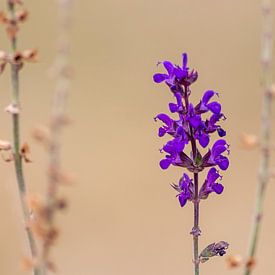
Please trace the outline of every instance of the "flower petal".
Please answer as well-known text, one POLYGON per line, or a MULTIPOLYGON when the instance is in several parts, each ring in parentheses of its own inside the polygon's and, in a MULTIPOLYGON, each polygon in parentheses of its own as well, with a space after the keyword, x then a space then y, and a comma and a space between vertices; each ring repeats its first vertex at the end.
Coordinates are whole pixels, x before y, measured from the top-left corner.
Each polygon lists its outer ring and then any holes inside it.
POLYGON ((182 68, 186 68, 187 66, 188 58, 186 53, 183 53, 182 56, 182 68))
POLYGON ((178 105, 174 103, 169 103, 169 110, 173 113, 177 112, 178 108, 178 105))
POLYGON ((169 75, 170 77, 173 73, 174 69, 174 65, 169 61, 164 61, 163 64, 169 75))
POLYGON ((202 147, 204 148, 209 144, 210 140, 209 136, 206 134, 202 134, 199 138, 199 142, 202 147))
POLYGON ((171 164, 171 160, 166 158, 166 159, 161 160, 159 164, 160 164, 160 167, 164 170, 166 170, 171 164))
POLYGON ((164 80, 168 78, 168 75, 164 74, 156 73, 158 74, 154 74, 153 78, 154 82, 159 83, 163 82, 164 80))
POLYGON ((222 137, 226 136, 226 131, 221 128, 218 128, 217 131, 219 136, 222 137))
POLYGON ((180 193, 178 197, 181 207, 184 207, 187 201, 187 200, 186 196, 182 193, 181 194, 180 193))
POLYGON ((212 102, 207 105, 207 106, 211 112, 215 114, 219 114, 221 111, 221 105, 217 102, 212 102))
POLYGON ((173 121, 169 116, 163 113, 159 114, 155 117, 155 119, 159 119, 160 120, 168 126, 171 126, 173 122, 173 121))
POLYGON ((221 170, 227 170, 227 169, 229 166, 229 161, 227 157, 221 156, 220 156, 219 160, 217 162, 218 165, 221 170))
POLYGON ((162 127, 160 127, 158 132, 158 136, 161 137, 165 135, 166 134, 166 130, 162 127))
POLYGON ((212 97, 213 97, 215 93, 213 90, 209 90, 205 92, 203 96, 202 101, 204 104, 207 104, 212 97))
POLYGON ((201 125, 201 117, 198 115, 191 117, 189 121, 190 121, 191 126, 196 129, 201 125))
POLYGON ((218 194, 221 194, 223 192, 224 188, 225 187, 221 184, 217 183, 218 184, 214 184, 212 187, 214 192, 218 194))

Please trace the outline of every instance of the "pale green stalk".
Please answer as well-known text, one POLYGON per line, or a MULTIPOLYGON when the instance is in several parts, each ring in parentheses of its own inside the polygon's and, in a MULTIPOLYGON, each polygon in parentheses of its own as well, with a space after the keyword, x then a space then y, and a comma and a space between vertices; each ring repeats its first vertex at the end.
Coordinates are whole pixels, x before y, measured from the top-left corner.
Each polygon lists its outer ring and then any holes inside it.
MULTIPOLYGON (((19 112, 17 112, 12 113, 13 133, 13 148, 14 162, 16 174, 17 183, 19 191, 20 200, 21 206, 23 213, 24 221, 27 237, 28 245, 30 250, 30 254, 34 260, 37 255, 37 249, 35 240, 33 235, 28 225, 30 217, 30 211, 27 204, 26 199, 26 186, 23 171, 22 162, 22 158, 20 152, 20 116, 19 112)), ((11 64, 11 72, 12 94, 12 105, 18 110, 20 105, 19 100, 19 65, 14 63, 15 64, 11 64)), ((15 9, 14 4, 10 1, 8 1, 8 8, 11 18, 14 19, 15 17, 15 9)), ((17 40, 15 36, 11 41, 11 46, 13 55, 17 50, 17 40)), ((39 271, 34 267, 33 274, 35 275, 39 275, 39 271)))
MULTIPOLYGON (((69 36, 70 28, 71 10, 72 0, 57 0, 59 14, 58 35, 58 47, 56 59, 53 70, 56 78, 56 90, 54 95, 50 126, 49 162, 49 171, 48 186, 46 198, 47 220, 47 225, 50 229, 54 224, 56 209, 55 203, 56 204, 59 182, 59 174, 61 170, 61 162, 60 158, 61 144, 61 134, 66 118, 65 108, 67 102, 67 98, 70 88, 71 81, 70 74, 69 58, 70 54, 70 40, 69 36)), ((48 275, 48 270, 47 263, 49 259, 51 244, 45 241, 42 248, 41 266, 43 275, 48 275)))
POLYGON ((263 75, 263 100, 261 124, 261 154, 259 170, 258 187, 254 216, 252 227, 252 232, 249 247, 248 257, 248 262, 243 273, 246 275, 250 275, 252 271, 252 268, 255 262, 255 257, 259 238, 260 228, 262 223, 263 211, 263 207, 266 190, 270 175, 270 145, 271 123, 271 111, 272 97, 271 93, 272 77, 272 72, 271 68, 272 64, 272 26, 273 22, 271 4, 271 0, 262 0, 263 33, 262 34, 261 59, 263 75))

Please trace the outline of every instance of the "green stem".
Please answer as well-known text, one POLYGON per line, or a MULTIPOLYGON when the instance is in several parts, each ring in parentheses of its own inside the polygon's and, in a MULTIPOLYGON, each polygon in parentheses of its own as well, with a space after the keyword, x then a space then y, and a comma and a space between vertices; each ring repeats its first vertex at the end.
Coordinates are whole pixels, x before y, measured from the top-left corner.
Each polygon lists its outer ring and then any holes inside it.
MULTIPOLYGON (((270 147, 271 121, 271 111, 272 97, 270 91, 272 80, 272 71, 271 67, 272 63, 272 13, 270 0, 262 0, 263 20, 262 48, 261 53, 263 76, 263 97, 262 116, 261 125, 262 127, 261 131, 262 135, 261 140, 261 155, 259 171, 258 188, 253 222, 252 227, 252 232, 249 247, 248 258, 249 256, 249 261, 255 261, 255 258, 257 247, 259 240, 259 235, 262 222, 263 210, 263 205, 265 197, 266 189, 269 180, 270 152, 269 145, 270 147)), ((247 264, 244 271, 244 275, 250 275, 252 271, 251 265, 247 264)))
MULTIPOLYGON (((22 159, 20 153, 20 117, 19 113, 12 113, 13 135, 13 146, 14 162, 16 174, 17 183, 19 191, 20 201, 23 214, 28 243, 30 251, 32 258, 35 258, 37 255, 37 249, 34 237, 30 229, 27 225, 30 217, 30 212, 26 202, 26 188, 23 171, 22 163, 22 159)), ((11 72, 12 94, 12 103, 14 107, 18 108, 19 104, 19 66, 16 64, 11 64, 11 72)), ((15 9, 14 4, 10 1, 8 1, 8 7, 10 14, 13 19, 15 18, 15 9)), ((15 53, 17 49, 17 41, 15 37, 13 37, 11 43, 12 52, 15 53)), ((34 268, 33 273, 35 275, 39 275, 39 270, 36 268, 34 268)))
POLYGON ((199 208, 198 189, 198 173, 194 173, 194 185, 195 189, 194 208, 194 226, 192 231, 193 233, 193 242, 194 260, 194 271, 195 275, 199 275, 199 260, 198 243, 198 239, 200 234, 199 223, 199 208))
MULTIPOLYGON (((193 175, 194 175, 194 196, 193 200, 194 208, 194 224, 191 233, 193 236, 193 250, 194 260, 193 258, 194 266, 194 273, 195 275, 199 275, 199 267, 200 263, 199 254, 199 246, 198 248, 199 241, 199 237, 201 233, 199 226, 199 202, 200 204, 199 195, 199 188, 198 173, 195 172, 193 175)), ((194 137, 193 129, 192 129, 191 125, 189 125, 191 138, 191 142, 193 161, 196 162, 197 154, 197 148, 196 141, 194 137)), ((185 91, 185 96, 186 110, 188 107, 188 101, 187 88, 185 91)))

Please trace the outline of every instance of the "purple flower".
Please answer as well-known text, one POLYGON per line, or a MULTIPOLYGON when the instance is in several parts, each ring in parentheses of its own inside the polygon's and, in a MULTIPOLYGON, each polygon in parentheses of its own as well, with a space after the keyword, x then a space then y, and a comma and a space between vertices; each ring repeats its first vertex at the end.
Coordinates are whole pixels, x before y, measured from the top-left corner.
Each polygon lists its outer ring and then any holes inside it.
POLYGON ((229 165, 229 159, 221 154, 225 152, 229 153, 229 146, 224 139, 220 139, 216 141, 212 147, 212 149, 208 151, 208 152, 203 158, 203 166, 205 167, 209 167, 213 166, 218 165, 221 170, 227 170, 227 169, 229 165))
POLYGON ((189 168, 193 166, 192 160, 182 151, 184 146, 184 143, 176 139, 173 140, 169 141, 168 141, 166 145, 164 146, 162 150, 167 153, 169 154, 165 156, 165 158, 160 161, 160 167, 164 170, 165 170, 171 165, 189 168))
POLYGON ((167 72, 166 74, 164 73, 158 73, 154 74, 153 78, 154 82, 159 83, 164 82, 170 87, 172 91, 177 91, 182 90, 180 86, 182 85, 186 87, 190 86, 192 83, 196 81, 198 77, 198 73, 197 72, 193 70, 189 73, 189 69, 187 66, 187 62, 188 58, 186 53, 182 53, 182 66, 175 65, 173 64, 169 61, 160 62, 165 68, 167 72))
POLYGON ((177 195, 179 202, 182 208, 185 205, 188 200, 192 200, 194 196, 194 188, 192 180, 189 177, 185 172, 180 180, 178 185, 173 184, 171 185, 175 190, 179 192, 179 194, 177 195))
POLYGON ((215 182, 219 179, 222 179, 217 170, 213 166, 208 172, 206 179, 199 192, 199 198, 204 199, 206 199, 210 193, 215 192, 216 194, 220 194, 222 193, 224 188, 222 184, 215 182))
POLYGON ((174 75, 174 70, 175 68, 173 64, 169 61, 165 61, 160 63, 161 65, 162 63, 167 71, 167 74, 158 73, 153 75, 154 82, 159 83, 160 83, 164 81, 170 86, 173 85, 174 81, 175 73, 174 75))
MULTIPOLYGON (((209 167, 212 167, 208 172, 206 179, 201 188, 199 194, 200 198, 207 198, 211 191, 221 195, 224 187, 216 181, 222 178, 214 167, 216 166, 225 171, 229 165, 229 161, 225 154, 229 152, 229 146, 224 139, 219 139, 215 141, 212 147, 206 154, 202 155, 200 148, 206 148, 216 132, 220 138, 226 136, 226 131, 219 125, 222 120, 225 120, 221 105, 217 100, 212 100, 219 94, 211 90, 206 90, 198 104, 193 104, 190 99, 191 93, 190 85, 197 80, 198 74, 195 70, 190 71, 187 65, 188 58, 186 53, 182 53, 182 66, 173 64, 169 61, 161 62, 168 73, 157 73, 152 77, 156 83, 165 82, 171 90, 174 97, 175 101, 168 104, 169 110, 173 115, 173 118, 166 114, 162 113, 156 116, 154 120, 160 120, 163 124, 159 129, 158 134, 160 138, 167 134, 171 137, 166 143, 160 151, 165 153, 165 157, 159 163, 161 168, 165 170, 171 166, 176 166, 184 168, 193 173, 198 173, 209 167)), ((185 205, 187 200, 193 199, 193 184, 187 174, 184 174, 178 186, 172 185, 179 193, 178 198, 182 207, 185 205)))
POLYGON ((214 114, 220 114, 221 110, 221 106, 218 102, 214 101, 209 103, 210 99, 215 95, 219 95, 218 94, 211 90, 209 90, 204 93, 204 94, 201 101, 200 102, 196 107, 197 112, 202 113, 209 111, 210 111, 214 114))
POLYGON ((199 257, 202 263, 203 263, 209 260, 209 258, 216 256, 224 256, 222 255, 226 254, 226 250, 228 249, 229 245, 228 243, 224 241, 221 241, 217 243, 213 243, 209 245, 201 252, 199 257))

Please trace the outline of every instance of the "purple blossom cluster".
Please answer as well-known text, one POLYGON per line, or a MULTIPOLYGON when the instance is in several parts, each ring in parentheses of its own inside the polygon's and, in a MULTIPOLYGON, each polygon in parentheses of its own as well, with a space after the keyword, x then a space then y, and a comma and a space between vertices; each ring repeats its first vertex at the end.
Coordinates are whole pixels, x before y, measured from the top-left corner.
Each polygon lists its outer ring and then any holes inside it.
MULTIPOLYGON (((160 162, 160 167, 165 170, 172 165, 183 167, 193 173, 198 173, 209 167, 207 176, 199 191, 199 199, 206 199, 210 193, 214 192, 220 195, 223 191, 223 185, 219 182, 222 178, 217 169, 226 170, 229 165, 229 161, 225 154, 229 154, 229 146, 223 137, 226 136, 226 132, 220 125, 220 121, 227 119, 222 112, 221 104, 217 101, 218 93, 211 90, 205 91, 200 101, 196 104, 191 104, 190 99, 191 91, 190 86, 198 79, 198 73, 194 70, 190 70, 187 66, 187 53, 182 54, 182 66, 175 65, 168 61, 160 62, 165 68, 168 73, 158 73, 153 76, 154 82, 159 83, 164 82, 169 88, 175 98, 175 102, 168 103, 169 109, 172 114, 176 114, 177 118, 175 119, 164 113, 158 114, 154 120, 159 120, 164 124, 159 129, 158 134, 160 138, 168 134, 171 138, 163 147, 160 151, 166 153, 165 157, 160 162), (202 154, 198 147, 207 148, 210 143, 210 135, 217 133, 218 138, 206 152, 202 154), (190 154, 185 153, 189 143, 192 149, 190 154)), ((183 207, 188 200, 193 200, 194 196, 194 186, 193 182, 185 172, 177 185, 173 184, 172 187, 179 192, 178 197, 181 206, 183 207)))

